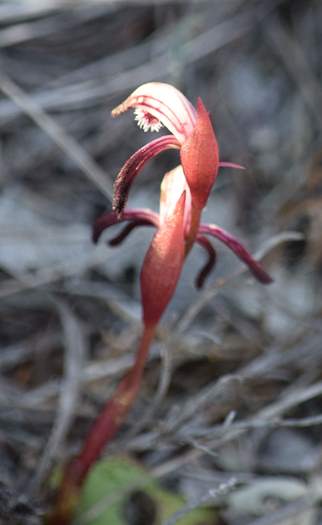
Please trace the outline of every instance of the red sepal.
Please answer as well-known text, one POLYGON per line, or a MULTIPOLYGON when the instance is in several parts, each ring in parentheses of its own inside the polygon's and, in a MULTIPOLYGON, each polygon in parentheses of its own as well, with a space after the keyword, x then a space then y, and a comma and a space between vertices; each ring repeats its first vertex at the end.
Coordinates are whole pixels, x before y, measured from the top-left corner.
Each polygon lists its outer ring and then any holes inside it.
POLYGON ((160 226, 153 238, 148 251, 145 257, 141 273, 141 289, 143 312, 143 320, 146 325, 157 324, 173 295, 183 266, 185 249, 184 238, 184 215, 186 194, 183 192, 173 212, 160 226))
POLYGON ((199 229, 200 234, 207 234, 212 236, 218 239, 234 252, 237 257, 246 264, 250 271, 257 280, 264 284, 270 284, 273 280, 270 276, 264 269, 259 262, 255 260, 245 247, 232 235, 223 229, 213 224, 208 225, 202 224, 199 229))
POLYGON ((209 274, 213 269, 216 263, 217 255, 216 257, 216 252, 212 245, 206 237, 198 235, 196 241, 200 246, 204 248, 208 256, 205 263, 197 275, 195 281, 195 285, 197 289, 201 289, 203 286, 205 281, 209 274))
MULTIPOLYGON (((121 223, 125 221, 131 221, 133 227, 137 226, 146 225, 150 225, 158 227, 159 223, 159 218, 157 214, 151 210, 147 209, 126 209, 123 213, 122 217, 120 219, 114 211, 105 213, 95 220, 92 233, 92 238, 93 242, 97 243, 102 233, 108 228, 113 225, 121 223)), ((118 236, 112 243, 112 245, 117 243, 118 236)), ((132 227, 131 227, 128 233, 132 232, 132 227)), ((122 236, 119 241, 123 241, 123 237, 122 236)), ((125 233, 124 239, 126 237, 125 233)))
POLYGON ((186 179, 191 190, 193 205, 200 209, 205 206, 210 192, 217 176, 219 165, 219 154, 218 145, 211 121, 209 115, 200 98, 199 97, 197 105, 197 117, 196 124, 192 133, 189 137, 183 144, 180 151, 181 161, 186 179))

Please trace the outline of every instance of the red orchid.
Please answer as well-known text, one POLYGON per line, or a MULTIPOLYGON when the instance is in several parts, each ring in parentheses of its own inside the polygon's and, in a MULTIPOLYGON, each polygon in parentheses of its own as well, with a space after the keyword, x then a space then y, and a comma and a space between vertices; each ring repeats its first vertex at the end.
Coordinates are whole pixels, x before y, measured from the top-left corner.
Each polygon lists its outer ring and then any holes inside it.
POLYGON ((118 235, 110 241, 110 245, 115 246, 122 242, 134 228, 141 226, 154 226, 156 231, 144 260, 141 275, 141 289, 144 329, 134 365, 121 382, 114 395, 107 403, 91 429, 80 454, 66 467, 55 510, 47 523, 60 525, 69 523, 77 501, 79 491, 90 468, 97 459, 105 446, 113 437, 124 420, 137 395, 150 345, 157 325, 175 291, 186 257, 195 242, 202 246, 207 254, 207 260, 196 278, 196 287, 201 287, 216 261, 216 252, 206 235, 212 236, 225 244, 246 264, 254 276, 262 283, 269 284, 272 279, 236 238, 214 224, 200 224, 201 213, 206 204, 220 167, 241 167, 235 164, 220 162, 217 141, 209 115, 202 102, 198 98, 197 109, 174 87, 161 83, 148 83, 139 87, 119 106, 111 113, 115 116, 133 107, 139 126, 145 130, 157 131, 164 125, 172 133, 154 140, 134 153, 123 166, 116 179, 112 212, 106 213, 95 222, 93 236, 95 243, 107 227, 123 222, 127 223, 118 235), (180 150, 181 164, 164 176, 161 186, 160 209, 159 214, 147 209, 126 209, 125 205, 132 182, 149 159, 170 147, 180 150))
POLYGON ((216 256, 213 246, 205 236, 209 235, 216 238, 225 244, 247 265, 254 276, 261 282, 266 284, 271 282, 271 278, 253 258, 238 240, 218 226, 200 224, 201 213, 206 204, 220 167, 242 167, 236 164, 220 162, 217 141, 209 115, 200 98, 196 110, 186 98, 175 87, 161 83, 149 83, 141 86, 111 113, 115 116, 133 107, 139 124, 145 130, 159 130, 163 124, 173 133, 156 139, 141 148, 128 159, 120 171, 116 179, 113 206, 114 211, 105 214, 96 221, 94 229, 94 240, 97 241, 103 231, 108 227, 124 221, 129 222, 119 235, 109 242, 113 246, 119 244, 136 226, 155 226, 157 230, 143 264, 141 276, 141 288, 144 324, 157 324, 172 296, 179 278, 184 261, 194 242, 200 244, 208 254, 207 262, 198 275, 196 281, 197 287, 201 287, 206 277, 215 264, 216 256), (161 186, 160 215, 148 209, 124 209, 132 182, 150 158, 169 148, 180 149, 181 165, 165 175, 161 186))

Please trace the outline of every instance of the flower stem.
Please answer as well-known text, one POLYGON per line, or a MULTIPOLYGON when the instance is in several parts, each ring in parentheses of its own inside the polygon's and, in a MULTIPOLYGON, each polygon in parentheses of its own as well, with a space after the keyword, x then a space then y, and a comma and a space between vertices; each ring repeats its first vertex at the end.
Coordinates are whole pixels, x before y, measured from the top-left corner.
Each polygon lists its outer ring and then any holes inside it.
POLYGON ((134 365, 122 380, 112 398, 107 402, 102 411, 94 422, 90 430, 80 453, 69 463, 65 467, 61 484, 59 488, 55 507, 52 513, 47 519, 46 525, 69 525, 76 509, 80 492, 89 471, 99 458, 105 447, 113 438, 120 428, 125 419, 137 396, 140 387, 142 376, 150 345, 155 333, 155 325, 145 325, 134 365))

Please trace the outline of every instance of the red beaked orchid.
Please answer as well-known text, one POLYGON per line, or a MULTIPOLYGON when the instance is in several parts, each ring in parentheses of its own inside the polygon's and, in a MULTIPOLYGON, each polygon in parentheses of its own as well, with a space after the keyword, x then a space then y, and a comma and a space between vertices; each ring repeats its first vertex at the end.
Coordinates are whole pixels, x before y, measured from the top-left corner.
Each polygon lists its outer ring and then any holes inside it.
POLYGON ((95 222, 93 237, 96 242, 106 227, 125 221, 128 223, 119 235, 110 241, 110 245, 114 246, 118 244, 137 226, 155 226, 157 230, 143 264, 141 275, 141 290, 144 322, 149 324, 158 322, 173 294, 181 272, 184 260, 195 242, 201 245, 208 253, 208 260, 196 279, 196 287, 201 287, 206 277, 216 262, 216 252, 206 236, 212 236, 224 243, 247 265, 254 276, 261 282, 267 285, 272 279, 236 238, 214 224, 205 225, 200 223, 200 218, 216 179, 220 167, 230 167, 241 168, 238 164, 220 162, 217 140, 209 115, 202 102, 198 98, 197 109, 172 85, 151 82, 140 86, 121 104, 112 111, 114 117, 133 107, 139 125, 145 131, 152 130, 158 131, 163 125, 172 133, 156 139, 141 148, 127 160, 116 178, 112 212, 106 213, 95 222), (125 207, 132 182, 149 159, 169 148, 175 148, 180 151, 181 165, 165 175, 161 185, 160 208, 159 215, 148 209, 126 209, 125 207))
POLYGON ((161 317, 174 293, 186 258, 195 242, 205 249, 207 258, 196 279, 196 285, 199 289, 216 263, 216 251, 207 236, 216 238, 232 250, 248 267, 254 277, 266 285, 273 280, 236 238, 214 224, 200 224, 201 214, 214 184, 220 167, 242 168, 236 164, 220 162, 217 140, 209 115, 200 98, 195 109, 182 93, 171 85, 160 83, 148 83, 141 86, 111 113, 116 116, 131 108, 135 109, 135 117, 143 131, 158 131, 163 125, 172 133, 159 137, 141 148, 128 159, 116 178, 112 211, 104 214, 94 223, 93 238, 96 243, 105 229, 116 224, 127 222, 122 230, 109 242, 112 247, 119 244, 138 226, 155 226, 156 231, 146 254, 141 271, 141 290, 143 325, 143 332, 133 367, 122 380, 113 396, 107 403, 93 425, 80 453, 65 469, 55 509, 46 523, 60 525, 69 523, 75 508, 79 493, 88 472, 100 455, 105 446, 120 428, 137 395, 150 345, 161 317), (169 148, 179 149, 181 164, 166 174, 162 180, 159 214, 149 209, 133 209, 125 207, 132 182, 149 159, 169 148))

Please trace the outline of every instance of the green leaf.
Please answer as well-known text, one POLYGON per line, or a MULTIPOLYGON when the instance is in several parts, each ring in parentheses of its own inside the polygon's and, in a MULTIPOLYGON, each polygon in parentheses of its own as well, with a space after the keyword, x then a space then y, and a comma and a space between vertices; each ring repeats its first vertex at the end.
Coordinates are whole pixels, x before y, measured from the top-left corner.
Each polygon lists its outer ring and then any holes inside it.
MULTIPOLYGON (((159 483, 143 468, 136 462, 126 457, 113 457, 100 461, 92 470, 83 489, 74 525, 127 525, 135 521, 128 521, 128 516, 137 516, 137 525, 160 525, 170 516, 182 507, 185 502, 183 498, 161 487, 159 483)), ((192 511, 178 521, 176 525, 216 525, 215 511, 203 508, 192 511)))

